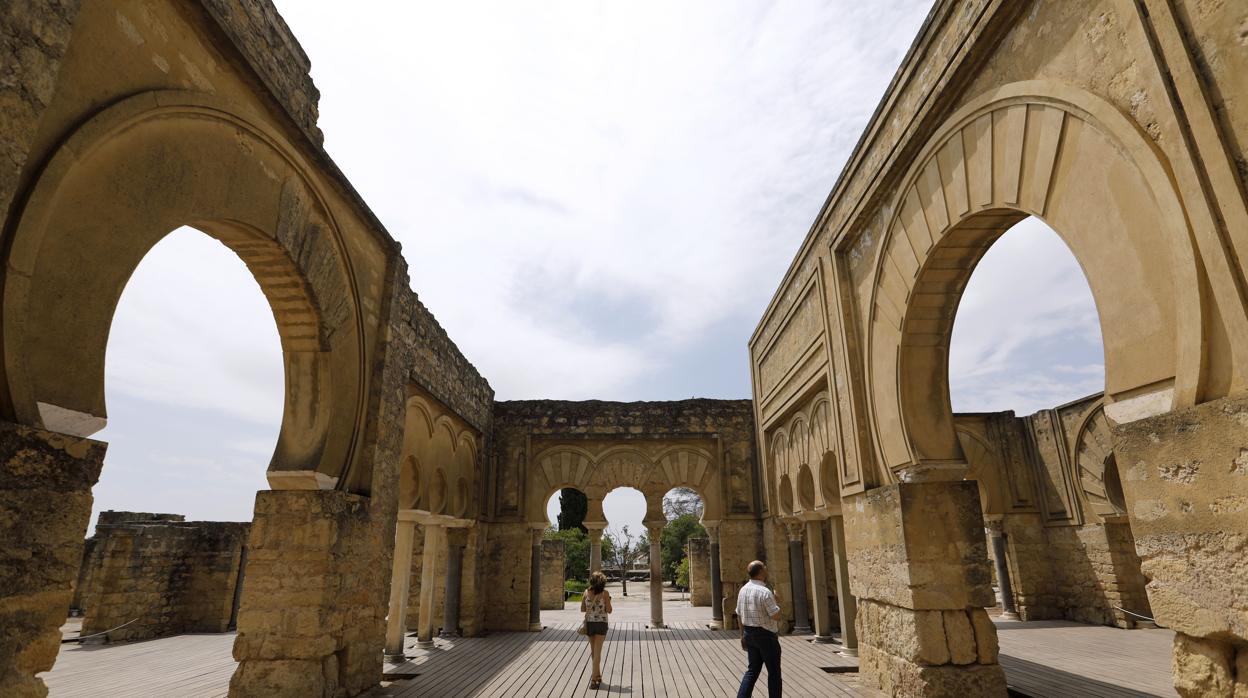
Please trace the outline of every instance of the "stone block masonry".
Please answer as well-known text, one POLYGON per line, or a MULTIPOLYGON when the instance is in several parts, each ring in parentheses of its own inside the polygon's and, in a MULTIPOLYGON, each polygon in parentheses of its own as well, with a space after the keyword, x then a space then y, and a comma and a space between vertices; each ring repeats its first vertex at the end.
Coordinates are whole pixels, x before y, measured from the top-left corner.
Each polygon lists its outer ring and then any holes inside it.
POLYGON ((541 599, 541 610, 562 610, 564 606, 565 560, 563 541, 553 540, 542 540, 542 565, 541 580, 542 584, 541 599))
POLYGON ((235 590, 240 580, 249 523, 217 522, 184 522, 181 516, 116 512, 101 513, 89 554, 84 556, 79 602, 85 614, 82 629, 83 636, 108 631, 108 641, 142 640, 190 632, 225 632, 233 622, 235 590))
POLYGON ((690 605, 697 607, 711 605, 711 598, 709 564, 709 546, 710 542, 708 538, 689 538, 687 545, 687 552, 689 563, 690 605))
POLYGON ((77 575, 92 504, 91 489, 98 479, 106 447, 103 443, 0 422, 0 539, 6 543, 0 550, 0 686, 7 697, 46 696, 46 686, 35 674, 51 669, 60 647, 60 634, 57 628, 62 624, 72 596, 72 586, 77 575))

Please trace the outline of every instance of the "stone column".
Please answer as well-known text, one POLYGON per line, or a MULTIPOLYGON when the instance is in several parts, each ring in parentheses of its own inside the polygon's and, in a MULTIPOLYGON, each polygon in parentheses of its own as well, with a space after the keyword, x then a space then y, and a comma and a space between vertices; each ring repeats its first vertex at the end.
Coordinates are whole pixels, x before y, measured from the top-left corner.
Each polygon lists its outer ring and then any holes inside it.
POLYGON ((600 572, 602 569, 602 539, 605 527, 605 524, 600 526, 596 524, 595 525, 585 524, 587 529, 590 542, 590 572, 600 572))
POLYGON ((1156 623, 1175 631, 1172 672, 1176 691, 1182 696, 1248 696, 1248 579, 1244 552, 1248 547, 1248 396, 1241 395, 1140 419, 1111 404, 1105 407, 1107 415, 1120 423, 1113 427, 1114 454, 1142 572, 1148 578, 1147 595, 1156 623))
POLYGON ((391 581, 386 640, 384 653, 386 661, 401 662, 405 660, 404 649, 408 602, 416 522, 414 518, 403 518, 409 512, 400 512, 400 517, 397 524, 391 581))
POLYGON ((806 544, 812 584, 815 643, 831 643, 834 639, 831 630, 831 618, 828 600, 827 570, 821 519, 805 520, 806 544))
POLYGON ((416 647, 428 649, 434 646, 433 634, 435 625, 434 620, 434 605, 436 593, 436 569, 438 554, 444 546, 446 529, 444 521, 430 516, 424 523, 424 535, 418 628, 418 633, 416 647))
POLYGON ((794 608, 794 623, 793 634, 807 634, 811 633, 810 621, 808 607, 805 563, 802 538, 803 534, 803 526, 800 522, 786 523, 785 527, 788 535, 789 557, 791 572, 792 596, 794 608))
POLYGON ((1001 594, 1002 612, 1001 618, 1009 620, 1019 620, 1020 618, 1016 608, 1007 558, 1007 544, 1002 518, 994 518, 984 522, 989 532, 993 553, 994 566, 1001 594))
POLYGON ((8 553, 0 567, 0 668, 0 696, 46 696, 44 681, 35 675, 51 669, 61 646, 59 628, 64 622, 72 597, 72 587, 79 571, 92 504, 91 488, 98 481, 106 446, 101 442, 0 422, 0 537, 8 553))
POLYGON ((722 628, 724 619, 723 606, 723 589, 720 565, 719 522, 704 522, 704 527, 707 531, 710 542, 709 547, 709 555, 710 581, 712 605, 712 628, 722 628))
POLYGON ((834 516, 830 519, 833 546, 835 579, 841 628, 841 653, 851 656, 858 656, 858 645, 856 625, 857 604, 851 590, 845 544, 844 517, 834 516))
POLYGON ((666 627, 663 618, 663 587, 661 553, 661 534, 667 522, 658 523, 646 523, 649 539, 650 595, 650 612, 651 618, 650 627, 658 629, 666 627))
POLYGON ((459 636, 460 632, 459 627, 463 554, 466 543, 467 529, 461 526, 455 526, 447 531, 447 565, 443 623, 441 635, 445 637, 459 636))
POLYGON ((541 576, 542 542, 544 528, 534 527, 531 531, 531 565, 529 631, 540 631, 542 628, 540 616, 541 596, 541 576))
POLYGON ((994 603, 978 488, 973 480, 894 483, 842 498, 851 591, 856 600, 861 679, 870 687, 899 697, 974 696, 1006 696, 1005 675, 998 661, 997 633, 984 608, 994 603))

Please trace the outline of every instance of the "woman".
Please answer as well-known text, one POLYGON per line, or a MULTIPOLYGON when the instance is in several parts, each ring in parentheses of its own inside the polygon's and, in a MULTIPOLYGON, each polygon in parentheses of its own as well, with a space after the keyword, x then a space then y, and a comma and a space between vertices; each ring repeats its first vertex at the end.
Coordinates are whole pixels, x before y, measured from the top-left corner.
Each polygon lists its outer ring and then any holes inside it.
POLYGON ((589 580, 589 587, 582 597, 581 610, 585 615, 584 619, 587 639, 590 645, 593 667, 592 677, 589 686, 590 690, 600 688, 602 680, 600 664, 602 648, 608 629, 608 616, 612 611, 611 597, 605 588, 607 580, 603 572, 593 572, 589 580))

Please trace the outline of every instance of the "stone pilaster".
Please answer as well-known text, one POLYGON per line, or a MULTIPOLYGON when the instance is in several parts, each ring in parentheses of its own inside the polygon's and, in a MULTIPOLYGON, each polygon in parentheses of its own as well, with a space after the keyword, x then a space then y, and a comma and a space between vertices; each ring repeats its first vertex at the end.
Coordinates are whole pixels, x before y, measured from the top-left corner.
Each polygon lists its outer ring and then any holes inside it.
POLYGON ((839 616, 841 627, 841 653, 851 656, 858 656, 858 642, 856 626, 857 604, 850 587, 848 564, 846 549, 844 518, 835 514, 830 520, 834 558, 833 565, 839 616))
POLYGON ((809 615, 807 593, 807 579, 803 547, 803 535, 804 525, 800 522, 785 522, 785 527, 788 539, 789 557, 791 572, 791 588, 794 610, 794 626, 792 632, 796 634, 808 634, 812 632, 809 615))
POLYGON ((720 564, 719 522, 704 522, 704 527, 708 533, 709 541, 709 558, 712 616, 711 628, 722 628, 724 619, 724 598, 720 564))
POLYGON ((81 559, 92 503, 91 489, 99 477, 106 446, 101 442, 0 422, 0 539, 5 543, 0 549, 0 695, 19 697, 44 696, 48 691, 36 674, 51 669, 60 647, 60 626, 64 623, 81 559))
POLYGON ((804 521, 807 546, 808 565, 810 572, 812 585, 815 643, 826 643, 834 641, 831 630, 831 615, 828 600, 827 570, 823 537, 822 519, 804 521))
POLYGON ((404 519, 404 512, 400 512, 400 516, 396 529, 396 537, 387 620, 386 644, 384 654, 387 661, 399 662, 404 661, 404 647, 411 573, 416 521, 411 518, 404 519))
POLYGON ((436 587, 436 572, 439 554, 445 546, 446 532, 445 521, 438 517, 426 517, 422 522, 424 530, 424 538, 422 554, 422 568, 417 642, 416 647, 429 648, 434 646, 433 634, 435 629, 434 614, 436 587))
POLYGON ((1005 674, 997 661, 997 634, 984 608, 994 603, 976 482, 968 481, 891 484, 842 499, 850 585, 858 607, 857 623, 861 678, 869 685, 894 696, 1006 696, 1005 674))
POLYGON ((985 521, 985 526, 988 530, 993 550, 993 563, 1001 595, 1002 613, 1002 618, 1008 620, 1020 620, 1016 607, 1009 567, 1007 560, 1007 544, 1003 521, 999 516, 985 521))
POLYGON ((447 530, 447 562, 445 596, 443 612, 443 625, 441 636, 451 637, 460 635, 460 610, 463 558, 463 554, 467 541, 467 528, 463 526, 453 526, 447 530))
POLYGON ((1115 456, 1142 571, 1149 580, 1146 591, 1156 622, 1176 632, 1173 669, 1176 689, 1181 696, 1248 695, 1248 574, 1248 396, 1223 399, 1114 427, 1115 456))
POLYGON ((243 591, 233 656, 240 663, 230 682, 230 696, 287 696, 356 695, 379 682, 382 668, 377 652, 385 636, 385 579, 391 567, 380 537, 391 528, 370 516, 370 498, 335 490, 285 490, 257 492, 254 522, 250 531, 247 579, 243 591))
POLYGON ((646 522, 649 540, 650 610, 651 619, 650 628, 665 628, 663 616, 663 587, 661 557, 661 534, 667 522, 646 522))
POLYGON ((541 581, 542 541, 544 528, 535 526, 530 531, 531 553, 530 590, 529 609, 529 618, 528 631, 540 631, 542 628, 540 615, 541 597, 541 581))

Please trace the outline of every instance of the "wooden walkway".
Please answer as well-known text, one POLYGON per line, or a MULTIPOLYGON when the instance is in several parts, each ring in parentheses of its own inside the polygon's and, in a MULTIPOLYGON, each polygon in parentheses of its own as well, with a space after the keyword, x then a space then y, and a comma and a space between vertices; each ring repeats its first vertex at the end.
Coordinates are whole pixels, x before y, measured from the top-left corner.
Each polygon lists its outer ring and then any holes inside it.
MULTIPOLYGON (((540 633, 496 633, 486 637, 439 640, 434 650, 409 650, 410 662, 385 667, 387 672, 417 674, 414 678, 389 682, 371 693, 372 698, 476 696, 614 698, 618 696, 733 696, 745 659, 732 633, 708 631, 701 623, 678 621, 672 630, 650 631, 639 621, 615 623, 604 649, 604 686, 597 692, 587 690, 589 673, 587 644, 570 623, 556 623, 540 633)), ((1172 632, 1163 630, 1123 630, 1055 621, 1021 622, 997 622, 1007 680, 1017 694, 1036 697, 1141 698, 1145 696, 1175 696, 1169 675, 1172 632)), ((54 670, 43 675, 54 698, 224 697, 235 665, 230 655, 234 634, 185 635, 151 641, 101 646, 63 645, 54 670)), ((855 674, 827 674, 820 667, 854 664, 825 645, 815 646, 799 635, 782 637, 786 696, 880 696, 863 688, 855 674)), ((755 696, 767 696, 765 674, 756 688, 755 696)))
MULTIPOLYGON (((710 631, 701 623, 677 622, 668 630, 648 630, 642 622, 613 623, 604 646, 602 687, 595 691, 588 690, 590 667, 587 641, 576 632, 577 623, 557 624, 538 633, 501 633, 489 637, 441 640, 433 650, 408 649, 409 662, 385 668, 389 674, 417 674, 413 679, 399 681, 368 694, 374 697, 410 698, 434 696, 441 698, 586 697, 601 698, 622 694, 637 698, 668 696, 693 698, 735 695, 746 663, 735 632, 710 631)), ((826 696, 830 698, 873 697, 883 695, 863 688, 854 673, 827 674, 821 667, 855 668, 856 660, 839 656, 831 645, 813 645, 806 636, 784 636, 782 642, 785 694, 789 696, 826 696)), ((767 697, 765 670, 753 695, 767 697)))

